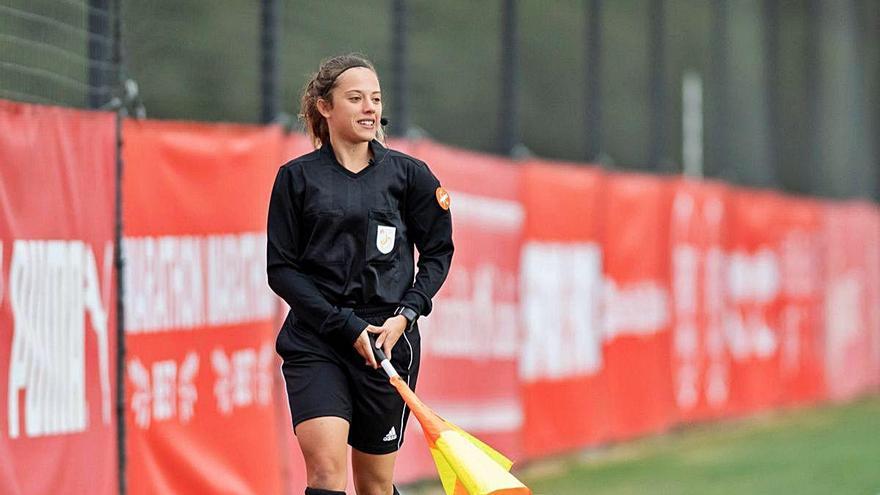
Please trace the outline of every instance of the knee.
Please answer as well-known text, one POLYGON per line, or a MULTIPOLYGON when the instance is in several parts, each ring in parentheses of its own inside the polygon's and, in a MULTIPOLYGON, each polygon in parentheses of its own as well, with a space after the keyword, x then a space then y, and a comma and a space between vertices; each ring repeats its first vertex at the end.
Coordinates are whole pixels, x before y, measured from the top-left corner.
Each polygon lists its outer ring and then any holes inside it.
POLYGON ((373 477, 365 478, 355 478, 355 486, 357 495, 391 495, 393 490, 392 481, 390 477, 386 479, 373 477))
POLYGON ((329 457, 310 459, 307 463, 307 483, 309 487, 330 490, 344 490, 347 483, 347 475, 345 461, 329 457))

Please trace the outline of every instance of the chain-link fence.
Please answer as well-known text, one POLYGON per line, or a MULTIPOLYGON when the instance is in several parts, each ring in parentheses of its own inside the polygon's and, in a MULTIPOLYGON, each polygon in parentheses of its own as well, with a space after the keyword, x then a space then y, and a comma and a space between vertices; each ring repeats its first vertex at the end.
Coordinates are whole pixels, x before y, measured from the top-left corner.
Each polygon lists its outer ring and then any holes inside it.
POLYGON ((115 17, 108 0, 4 0, 0 6, 0 97, 30 102, 77 107, 98 108, 109 103, 118 75, 117 66, 113 59, 115 17))
POLYGON ((542 156, 637 170, 676 173, 684 170, 737 183, 833 197, 880 197, 880 165, 878 161, 880 118, 880 4, 869 0, 819 1, 630 0, 496 1, 491 2, 400 0, 373 2, 320 1, 202 2, 191 0, 132 2, 110 0, 0 0, 0 97, 80 107, 107 105, 116 90, 130 100, 139 98, 151 118, 259 122, 269 120, 294 121, 301 88, 322 59, 342 52, 359 51, 373 60, 383 81, 392 133, 426 135, 449 144, 482 151, 542 156), (113 62, 114 47, 121 49, 126 74, 121 77, 113 62), (114 31, 116 9, 121 9, 121 30, 114 31), (123 93, 116 82, 130 79, 123 93), (121 33, 121 44, 114 46, 114 36, 121 33))

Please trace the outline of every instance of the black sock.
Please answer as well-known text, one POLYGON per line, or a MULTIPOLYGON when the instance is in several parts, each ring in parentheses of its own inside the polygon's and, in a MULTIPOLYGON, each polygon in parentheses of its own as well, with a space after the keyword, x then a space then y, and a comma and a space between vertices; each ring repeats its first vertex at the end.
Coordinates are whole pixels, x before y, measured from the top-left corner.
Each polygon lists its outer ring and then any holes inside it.
POLYGON ((344 491, 338 491, 330 490, 315 488, 307 487, 305 490, 305 495, 346 495, 344 491))

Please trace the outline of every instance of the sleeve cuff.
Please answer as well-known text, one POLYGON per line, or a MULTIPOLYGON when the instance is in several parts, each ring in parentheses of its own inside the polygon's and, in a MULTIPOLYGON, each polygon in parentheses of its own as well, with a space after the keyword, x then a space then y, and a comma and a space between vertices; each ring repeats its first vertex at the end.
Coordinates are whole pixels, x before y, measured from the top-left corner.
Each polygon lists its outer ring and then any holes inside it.
POLYGON ((352 311, 346 321, 342 328, 343 337, 352 345, 354 344, 361 333, 365 330, 368 325, 366 321, 359 317, 352 311))
POLYGON ((408 307, 416 311, 419 316, 426 316, 431 313, 432 305, 431 300, 427 296, 417 289, 409 289, 404 295, 399 304, 402 306, 408 307))

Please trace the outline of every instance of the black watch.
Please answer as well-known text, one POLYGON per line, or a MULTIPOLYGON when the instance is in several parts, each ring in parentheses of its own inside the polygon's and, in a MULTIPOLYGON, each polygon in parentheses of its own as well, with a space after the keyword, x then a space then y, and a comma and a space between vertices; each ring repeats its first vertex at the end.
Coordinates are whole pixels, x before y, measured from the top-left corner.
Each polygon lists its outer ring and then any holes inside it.
POLYGON ((414 310, 408 307, 400 306, 395 310, 394 315, 402 315, 406 319, 408 323, 407 328, 407 332, 413 328, 413 325, 418 318, 418 313, 414 310))

